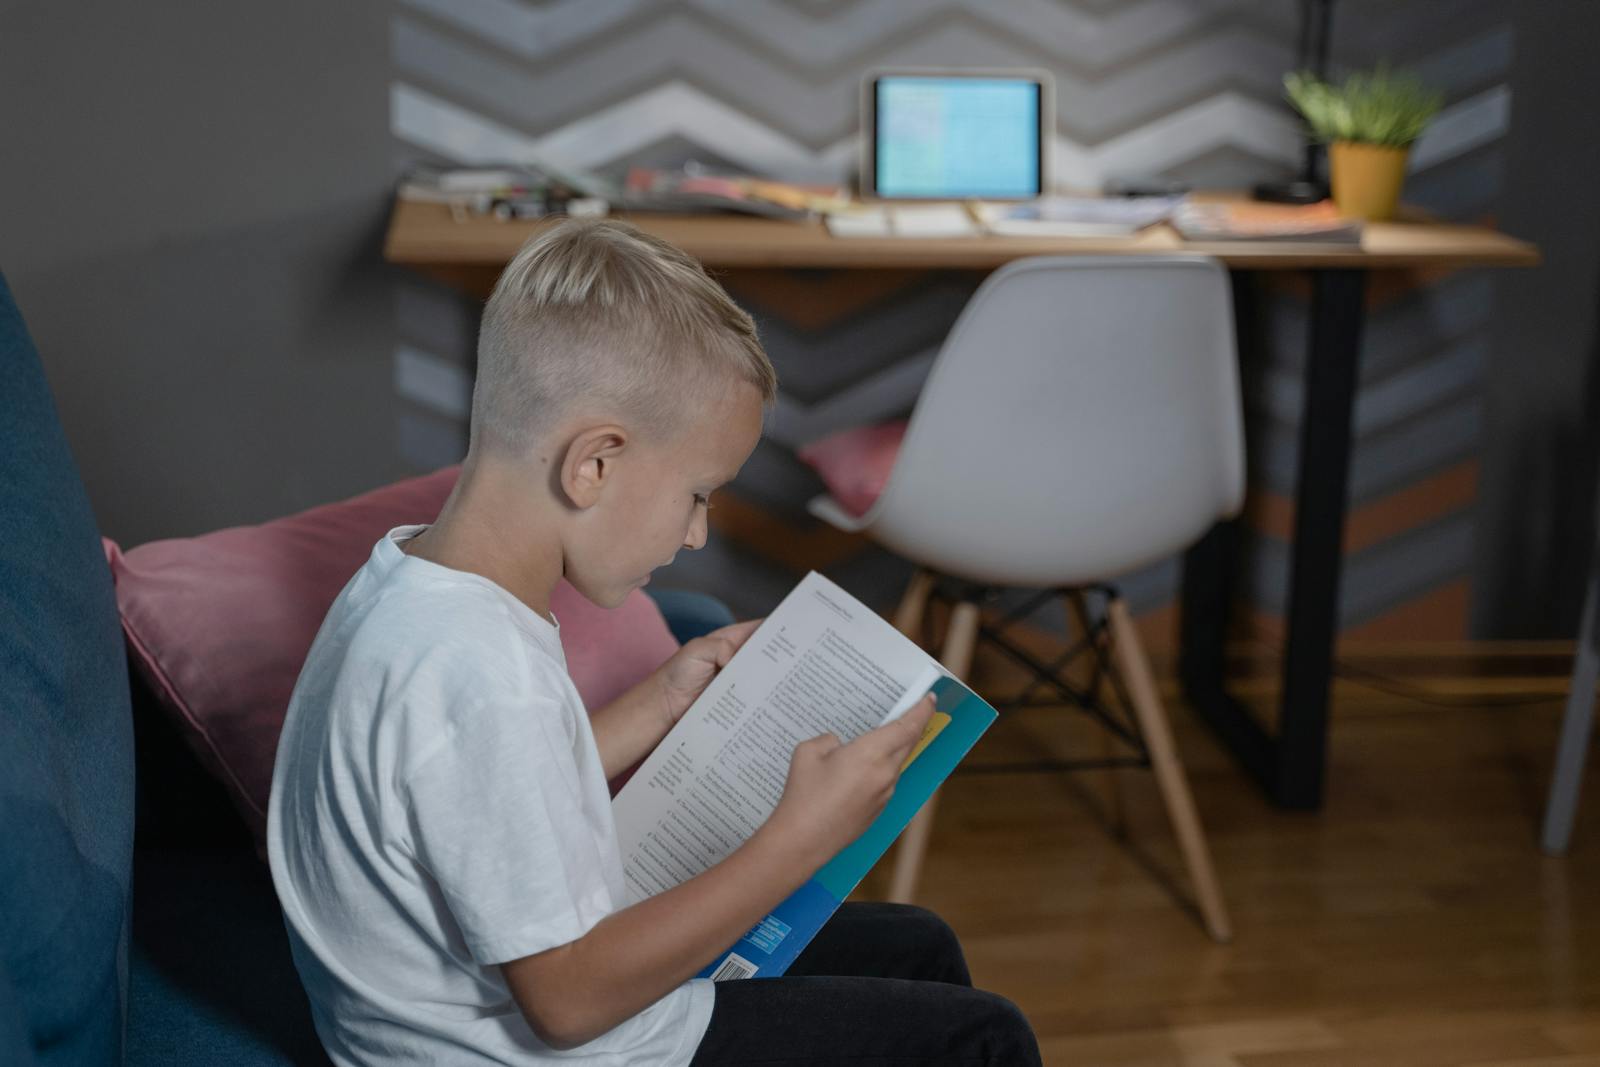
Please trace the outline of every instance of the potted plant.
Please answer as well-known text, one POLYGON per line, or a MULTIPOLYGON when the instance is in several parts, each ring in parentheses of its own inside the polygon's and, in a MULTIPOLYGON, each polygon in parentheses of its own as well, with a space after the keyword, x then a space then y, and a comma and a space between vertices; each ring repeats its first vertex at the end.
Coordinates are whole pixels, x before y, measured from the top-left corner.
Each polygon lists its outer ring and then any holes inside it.
POLYGON ((1333 197, 1342 215, 1376 221, 1391 218, 1397 205, 1411 146, 1443 104, 1442 94, 1424 87, 1418 79, 1379 68, 1372 72, 1350 74, 1342 84, 1334 85, 1304 71, 1286 75, 1285 84, 1290 101, 1310 125, 1314 137, 1329 144, 1330 176, 1333 197))

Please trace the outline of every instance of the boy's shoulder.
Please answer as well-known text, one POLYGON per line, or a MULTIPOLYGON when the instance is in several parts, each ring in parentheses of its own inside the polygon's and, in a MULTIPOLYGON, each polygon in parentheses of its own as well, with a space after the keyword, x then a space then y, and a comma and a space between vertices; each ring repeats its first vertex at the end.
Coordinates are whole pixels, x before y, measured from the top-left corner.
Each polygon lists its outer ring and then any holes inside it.
POLYGON ((353 671, 431 687, 488 693, 498 686, 517 691, 559 685, 567 677, 558 631, 486 579, 408 558, 361 582, 353 582, 334 606, 311 658, 329 657, 342 673, 353 671))

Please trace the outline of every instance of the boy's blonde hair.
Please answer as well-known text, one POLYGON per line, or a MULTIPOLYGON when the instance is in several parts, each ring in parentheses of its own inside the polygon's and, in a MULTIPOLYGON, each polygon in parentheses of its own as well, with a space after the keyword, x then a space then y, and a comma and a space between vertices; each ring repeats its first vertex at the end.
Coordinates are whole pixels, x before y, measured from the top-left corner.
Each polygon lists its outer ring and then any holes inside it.
POLYGON ((547 229, 525 244, 502 274, 486 306, 481 325, 471 421, 471 447, 526 452, 559 419, 580 406, 629 414, 649 431, 669 436, 686 428, 694 399, 736 378, 754 384, 766 405, 775 399, 776 375, 758 340, 754 322, 690 256, 668 243, 615 220, 569 220, 547 229))

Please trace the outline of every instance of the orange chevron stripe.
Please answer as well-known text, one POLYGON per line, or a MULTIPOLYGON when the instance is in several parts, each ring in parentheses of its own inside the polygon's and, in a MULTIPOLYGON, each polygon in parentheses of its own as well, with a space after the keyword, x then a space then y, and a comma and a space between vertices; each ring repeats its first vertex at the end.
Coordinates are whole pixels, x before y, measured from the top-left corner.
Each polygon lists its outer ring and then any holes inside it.
POLYGON ((1378 617, 1360 625, 1348 628, 1341 633, 1341 641, 1401 641, 1464 640, 1468 635, 1471 600, 1471 581, 1465 577, 1442 585, 1422 596, 1400 604, 1378 617))
MULTIPOLYGON (((1471 583, 1468 577, 1447 582, 1422 595, 1395 606, 1373 620, 1343 629, 1339 634, 1340 656, 1347 644, 1371 644, 1458 641, 1467 640, 1470 619, 1471 583)), ((1284 617, 1240 603, 1235 606, 1234 639, 1257 643, 1271 650, 1279 650, 1287 639, 1284 617)), ((1141 633, 1151 648, 1174 656, 1178 647, 1177 602, 1148 611, 1139 618, 1141 633)))
POLYGON ((717 273, 719 280, 740 302, 746 302, 801 330, 819 330, 834 324, 865 308, 884 301, 911 288, 926 278, 928 271, 916 269, 896 270, 871 270, 799 271, 768 269, 743 269, 717 273))
MULTIPOLYGON (((1422 595, 1395 606, 1376 618, 1342 630, 1339 636, 1341 649, 1347 644, 1377 643, 1465 641, 1468 636, 1471 608, 1471 579, 1461 578, 1447 582, 1422 595)), ((1144 611, 1135 621, 1153 659, 1170 661, 1177 654, 1179 635, 1179 604, 1175 601, 1144 611)), ((1241 603, 1235 607, 1236 637, 1279 649, 1287 637, 1283 617, 1241 603)))
MULTIPOLYGON (((1347 516, 1343 549, 1346 554, 1360 551, 1429 522, 1463 509, 1476 500, 1480 466, 1476 460, 1468 460, 1418 482, 1368 503, 1347 516)), ((1265 491, 1252 491, 1246 499, 1244 519, 1253 529, 1284 541, 1293 540, 1294 504, 1290 497, 1265 491)))

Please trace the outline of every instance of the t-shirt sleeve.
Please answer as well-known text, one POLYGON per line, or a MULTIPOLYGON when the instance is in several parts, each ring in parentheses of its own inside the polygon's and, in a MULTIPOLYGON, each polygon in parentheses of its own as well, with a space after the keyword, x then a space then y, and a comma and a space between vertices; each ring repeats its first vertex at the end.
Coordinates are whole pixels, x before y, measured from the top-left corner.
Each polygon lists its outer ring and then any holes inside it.
POLYGON ((474 959, 483 966, 512 961, 577 939, 613 909, 595 844, 579 801, 579 784, 558 700, 537 695, 525 700, 484 703, 452 715, 447 738, 411 771, 403 785, 415 858, 434 880, 474 959))

